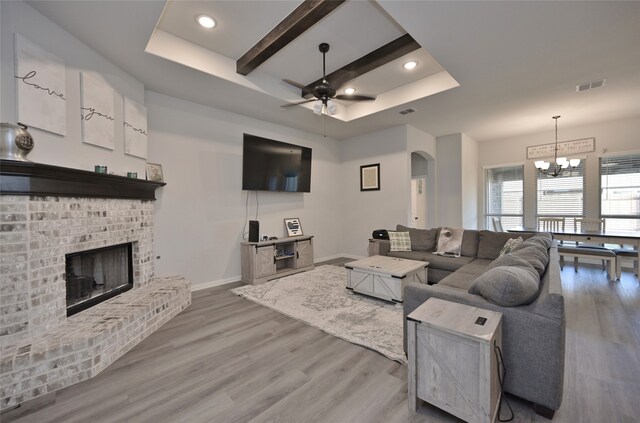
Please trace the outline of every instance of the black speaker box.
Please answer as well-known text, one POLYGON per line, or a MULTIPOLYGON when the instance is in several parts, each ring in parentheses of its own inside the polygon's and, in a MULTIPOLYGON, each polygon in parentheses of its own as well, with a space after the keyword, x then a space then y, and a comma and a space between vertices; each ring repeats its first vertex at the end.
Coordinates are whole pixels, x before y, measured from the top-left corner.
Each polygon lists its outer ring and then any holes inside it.
POLYGON ((249 242, 258 242, 259 240, 259 221, 250 220, 249 223, 249 242))

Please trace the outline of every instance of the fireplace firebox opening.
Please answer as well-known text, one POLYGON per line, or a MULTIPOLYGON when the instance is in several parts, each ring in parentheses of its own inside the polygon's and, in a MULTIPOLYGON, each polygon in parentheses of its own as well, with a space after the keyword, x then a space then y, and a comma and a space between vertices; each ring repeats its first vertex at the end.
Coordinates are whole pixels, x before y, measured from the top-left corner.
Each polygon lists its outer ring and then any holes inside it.
POLYGON ((132 243, 128 243, 72 253, 65 256, 65 273, 66 285, 67 317, 75 314, 131 289, 133 285, 132 243))

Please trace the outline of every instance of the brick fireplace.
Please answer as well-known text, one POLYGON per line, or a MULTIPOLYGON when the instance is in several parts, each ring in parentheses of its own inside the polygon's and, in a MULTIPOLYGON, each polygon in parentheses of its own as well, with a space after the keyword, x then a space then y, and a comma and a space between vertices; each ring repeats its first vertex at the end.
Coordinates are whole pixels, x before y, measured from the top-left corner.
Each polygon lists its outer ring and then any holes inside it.
POLYGON ((153 204, 155 189, 162 184, 51 166, 3 160, 0 202, 0 263, 1 269, 0 292, 0 408, 5 409, 30 399, 92 377, 190 304, 189 283, 182 278, 154 278, 153 259, 153 204), (131 243, 133 289, 67 318, 67 299, 65 275, 65 255, 131 243))

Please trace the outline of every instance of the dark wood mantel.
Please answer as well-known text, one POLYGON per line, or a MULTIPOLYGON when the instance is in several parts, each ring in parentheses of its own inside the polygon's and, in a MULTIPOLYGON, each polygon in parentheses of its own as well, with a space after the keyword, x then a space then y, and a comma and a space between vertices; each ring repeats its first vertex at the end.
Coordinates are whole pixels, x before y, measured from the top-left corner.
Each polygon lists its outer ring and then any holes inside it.
POLYGON ((0 194, 7 195, 31 195, 77 197, 92 197, 149 200, 155 200, 155 190, 167 184, 163 182, 156 182, 113 175, 103 174, 82 170, 37 163, 8 160, 0 160, 0 194))

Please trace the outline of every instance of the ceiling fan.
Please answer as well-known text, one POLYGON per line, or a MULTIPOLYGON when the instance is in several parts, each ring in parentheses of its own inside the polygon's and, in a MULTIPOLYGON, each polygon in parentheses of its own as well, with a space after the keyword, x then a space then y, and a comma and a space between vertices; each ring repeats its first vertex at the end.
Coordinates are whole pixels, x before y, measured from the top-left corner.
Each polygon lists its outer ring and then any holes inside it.
POLYGON ((314 101, 320 101, 321 107, 314 108, 314 112, 324 115, 327 114, 333 114, 335 111, 335 106, 331 104, 330 100, 334 99, 338 100, 359 101, 374 101, 375 97, 367 95, 343 94, 336 95, 337 91, 344 83, 352 78, 352 73, 347 73, 342 77, 336 80, 331 83, 326 80, 326 55, 330 47, 328 43, 320 43, 319 50, 323 56, 323 77, 322 82, 311 89, 304 85, 288 79, 283 79, 283 81, 302 90, 302 96, 313 95, 314 98, 286 104, 280 107, 290 107, 314 101))

